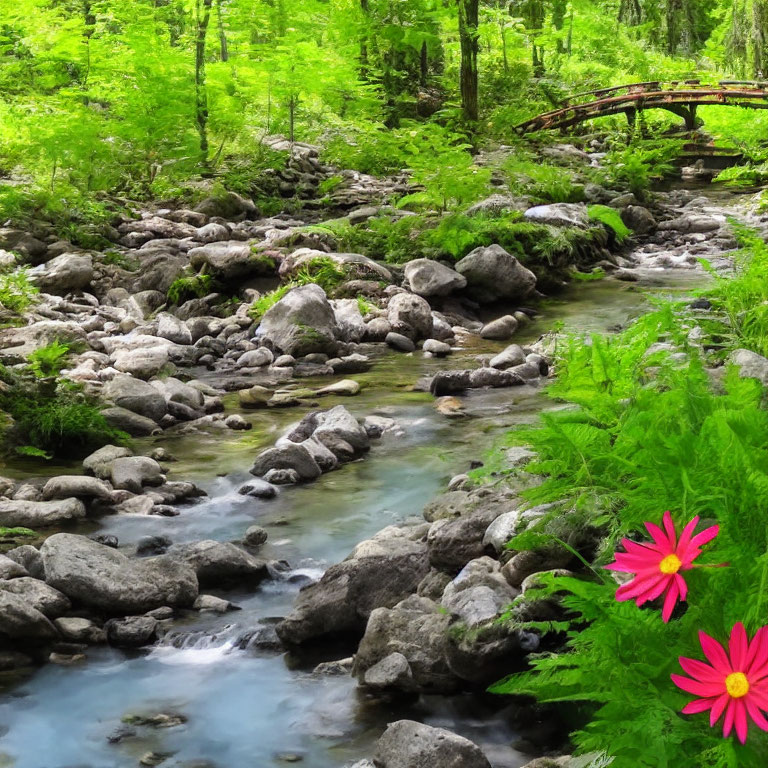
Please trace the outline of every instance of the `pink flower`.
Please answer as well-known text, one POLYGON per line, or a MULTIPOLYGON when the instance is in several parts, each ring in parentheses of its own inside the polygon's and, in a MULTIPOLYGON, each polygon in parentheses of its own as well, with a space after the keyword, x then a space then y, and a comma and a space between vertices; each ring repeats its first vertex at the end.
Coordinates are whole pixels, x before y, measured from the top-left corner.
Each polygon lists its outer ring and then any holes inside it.
POLYGON ((742 744, 746 741, 749 717, 762 731, 768 731, 768 722, 761 711, 768 711, 768 626, 761 627, 749 643, 743 624, 739 622, 732 629, 727 653, 721 644, 703 632, 699 632, 701 645, 709 664, 698 660, 681 657, 679 661, 683 669, 691 678, 672 673, 671 679, 678 687, 691 694, 702 697, 692 701, 683 708, 682 714, 695 714, 710 710, 710 728, 714 725, 725 712, 723 735, 728 738, 734 726, 739 740, 742 744))
POLYGON ((711 526, 694 537, 693 533, 699 521, 698 515, 686 525, 678 541, 671 516, 668 510, 663 517, 664 532, 655 524, 649 522, 645 523, 654 543, 639 543, 624 538, 621 543, 626 551, 615 553, 615 562, 604 567, 610 570, 635 574, 635 578, 617 590, 615 598, 619 601, 634 599, 639 607, 665 594, 662 617, 667 623, 678 600, 686 601, 687 585, 680 572, 691 569, 703 546, 713 539, 719 532, 719 526, 711 526))

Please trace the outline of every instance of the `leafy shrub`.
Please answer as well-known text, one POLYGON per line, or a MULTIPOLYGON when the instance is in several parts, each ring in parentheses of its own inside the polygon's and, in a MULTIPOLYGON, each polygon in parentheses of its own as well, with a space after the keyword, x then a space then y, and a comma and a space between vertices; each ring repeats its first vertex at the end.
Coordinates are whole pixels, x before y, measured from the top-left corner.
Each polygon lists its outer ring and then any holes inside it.
POLYGON ((503 168, 507 176, 511 193, 517 196, 528 196, 535 203, 581 202, 584 198, 584 187, 576 181, 576 174, 565 168, 544 164, 540 160, 523 158, 513 155, 505 161, 503 168))
POLYGON ((261 296, 253 302, 249 310, 249 315, 254 321, 259 322, 265 313, 289 292, 296 285, 290 284, 285 284, 280 286, 276 289, 261 296))
POLYGON ((28 359, 29 363, 29 368, 37 377, 46 377, 55 376, 59 374, 65 363, 67 357, 71 349, 71 345, 56 340, 49 345, 39 348, 30 354, 28 359))
POLYGON ((115 266, 130 272, 136 271, 139 267, 139 262, 133 259, 124 254, 114 250, 106 250, 101 256, 101 260, 103 264, 108 265, 115 266))
POLYGON ((0 274, 0 304, 6 309, 14 313, 23 313, 34 302, 38 289, 31 283, 26 269, 20 269, 12 273, 0 274))
POLYGON ((624 242, 631 234, 631 230, 624 224, 619 213, 616 209, 603 205, 590 205, 587 210, 590 219, 603 224, 611 229, 619 243, 624 242))
POLYGON ((326 293, 330 293, 334 288, 347 279, 347 273, 339 264, 329 257, 318 257, 308 261, 295 275, 293 281, 297 285, 304 285, 313 283, 321 286, 326 293))
MULTIPOLYGON (((75 386, 63 383, 53 390, 44 385, 36 386, 22 380, 14 383, 0 398, 0 405, 14 419, 11 433, 6 435, 6 441, 23 446, 30 446, 52 456, 67 458, 85 454, 109 443, 124 443, 128 436, 107 423, 96 404, 92 402, 75 386)), ((31 455, 28 449, 25 455, 31 455)))
POLYGON ((179 305, 188 300, 195 298, 202 298, 210 293, 213 280, 211 275, 205 274, 199 274, 191 276, 177 278, 169 287, 167 294, 168 299, 172 304, 179 305))

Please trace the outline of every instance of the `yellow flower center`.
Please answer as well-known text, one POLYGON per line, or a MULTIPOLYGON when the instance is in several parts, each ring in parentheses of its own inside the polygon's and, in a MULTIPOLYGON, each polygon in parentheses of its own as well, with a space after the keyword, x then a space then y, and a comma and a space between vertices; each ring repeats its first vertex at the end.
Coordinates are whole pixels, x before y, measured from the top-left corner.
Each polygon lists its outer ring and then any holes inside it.
POLYGON ((734 672, 726 677, 725 682, 727 693, 733 698, 741 698, 747 695, 750 689, 750 686, 747 677, 741 672, 734 672))
POLYGON ((663 559, 659 564, 659 568, 662 573, 668 575, 675 575, 680 569, 683 563, 676 554, 670 554, 663 559))

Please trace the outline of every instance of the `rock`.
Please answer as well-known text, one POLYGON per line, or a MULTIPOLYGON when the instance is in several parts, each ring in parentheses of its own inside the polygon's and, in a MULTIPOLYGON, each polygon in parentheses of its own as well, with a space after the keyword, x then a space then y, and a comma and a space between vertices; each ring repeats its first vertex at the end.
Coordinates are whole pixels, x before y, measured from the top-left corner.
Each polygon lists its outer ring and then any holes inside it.
POLYGON ((301 482, 301 477, 295 469, 270 469, 264 476, 264 480, 269 483, 276 485, 294 485, 301 482))
POLYGON ((67 597, 38 579, 25 575, 6 581, 0 580, 0 592, 4 592, 18 596, 27 604, 50 619, 63 615, 70 609, 71 605, 67 597))
POLYGON ((454 490, 442 494, 438 496, 431 501, 424 507, 423 514, 424 519, 429 522, 444 519, 455 519, 473 510, 476 505, 470 492, 459 490, 454 490))
POLYGON ((264 347, 259 348, 246 352, 238 359, 236 364, 238 368, 255 368, 270 365, 274 359, 273 353, 268 349, 264 347))
POLYGON ((360 543, 346 560, 329 568, 319 581, 302 589, 291 613, 277 625, 277 633, 286 645, 301 645, 321 637, 349 634, 362 634, 371 611, 382 606, 390 607, 415 591, 428 569, 424 542, 413 538, 419 530, 391 526, 381 531, 372 539, 360 543))
POLYGON ((431 380, 429 390, 436 398, 463 392, 471 386, 471 371, 465 370, 457 371, 439 371, 431 380))
POLYGON ((286 443, 266 450, 259 455, 250 471, 255 476, 264 478, 272 470, 293 470, 298 476, 299 480, 308 481, 317 479, 323 472, 306 446, 299 443, 286 442, 286 443))
POLYGON ((407 720, 402 720, 389 724, 384 734, 377 743, 373 764, 380 768, 491 768, 491 765, 479 747, 470 741, 442 728, 436 728, 407 720))
POLYGON ((360 342, 363 338, 365 334, 366 328, 358 303, 355 299, 341 299, 334 302, 334 312, 337 325, 339 329, 338 337, 341 341, 348 342, 360 342))
POLYGON ((466 210, 465 216, 475 216, 481 214, 494 216, 498 216, 504 213, 519 210, 521 203, 520 199, 506 195, 498 194, 494 194, 485 199, 474 204, 466 210))
POLYGON ((467 279, 468 292, 471 297, 483 302, 489 302, 503 300, 514 301, 524 299, 532 293, 536 284, 536 277, 532 272, 520 264, 517 259, 498 245, 477 248, 457 263, 456 270, 467 279))
POLYGON ((202 612, 208 612, 222 614, 238 609, 239 608, 229 601, 212 595, 199 595, 192 608, 202 612))
POLYGON ((415 687, 413 681, 413 675, 407 658, 400 653, 396 652, 386 657, 368 669, 363 676, 363 682, 369 688, 379 690, 396 689, 402 691, 407 691, 415 687))
POLYGON ((451 345, 444 342, 433 339, 429 339, 424 342, 423 347, 424 352, 428 353, 437 357, 443 357, 448 356, 451 352, 451 345))
POLYGON ((235 240, 216 242, 193 248, 188 253, 190 266, 197 271, 207 268, 211 273, 226 281, 235 280, 262 274, 266 274, 270 271, 265 261, 259 260, 249 243, 235 240))
POLYGON ((118 458, 128 457, 133 455, 129 449, 124 447, 111 445, 106 445, 91 454, 83 460, 83 469, 88 473, 94 475, 100 479, 105 480, 111 478, 111 466, 113 461, 118 458))
POLYGON ((518 510, 512 510, 502 514, 498 517, 489 525, 483 538, 483 545, 492 547, 498 553, 502 552, 505 548, 506 543, 516 534, 518 526, 522 517, 522 511, 518 510))
POLYGON ((140 538, 136 545, 136 555, 141 556, 165 554, 172 544, 172 540, 167 536, 161 535, 148 535, 140 538))
POLYGON ((101 611, 120 614, 143 613, 162 606, 183 607, 191 606, 198 594, 196 573, 188 565, 168 556, 131 560, 120 552, 77 535, 60 533, 50 537, 45 541, 40 550, 45 570, 46 582, 76 603, 101 611))
POLYGON ((160 485, 165 481, 162 469, 156 461, 147 457, 139 456, 117 458, 112 462, 110 474, 112 484, 115 489, 127 490, 137 494, 141 493, 144 485, 160 485))
POLYGON ((442 605, 454 615, 459 617, 466 627, 472 628, 496 618, 512 601, 519 594, 519 590, 513 589, 502 574, 498 562, 489 557, 481 557, 468 563, 445 589, 442 598, 442 605))
POLYGON ((340 440, 346 443, 356 451, 367 451, 370 447, 370 438, 365 430, 344 406, 337 406, 327 411, 319 413, 317 417, 318 425, 313 434, 313 438, 327 447, 336 455, 334 448, 340 440))
POLYGON ((34 529, 55 526, 82 519, 86 514, 85 506, 80 500, 73 498, 51 501, 33 501, 0 499, 0 527, 25 527, 34 529))
POLYGON ((452 619, 434 602, 424 597, 413 595, 390 608, 381 607, 372 611, 355 658, 354 674, 363 682, 369 670, 394 653, 399 653, 407 660, 411 673, 411 679, 403 678, 410 691, 415 687, 422 691, 447 693, 455 691, 458 681, 447 665, 448 629, 452 619))
POLYGON ((266 407, 273 395, 271 390, 261 386, 256 385, 248 389, 240 390, 238 394, 240 405, 246 408, 259 408, 266 407))
POLYGON ((118 375, 103 386, 102 393, 103 397, 117 406, 125 409, 158 423, 168 411, 165 398, 157 389, 150 384, 127 375, 118 375))
POLYGON ((402 334, 394 332, 388 332, 384 340, 392 348, 406 353, 414 351, 416 347, 415 343, 408 337, 402 334))
POLYGON ((50 621, 45 615, 30 604, 23 596, 0 589, 0 636, 5 636, 14 640, 43 641, 52 640, 58 638, 58 632, 50 621))
POLYGON ((127 409, 119 407, 106 408, 102 410, 101 414, 110 426, 123 431, 133 437, 140 437, 149 436, 159 432, 161 428, 158 423, 148 418, 135 413, 127 409))
POLYGON ((469 381, 471 388, 501 388, 523 383, 523 379, 514 373, 514 369, 503 371, 493 368, 480 368, 470 372, 469 381))
POLYGON ((64 475, 50 478, 43 488, 42 492, 44 501, 63 499, 74 497, 81 498, 109 500, 111 496, 109 487, 102 481, 90 476, 64 475))
POLYGON ((106 642, 106 632, 92 621, 84 618, 65 617, 55 619, 54 624, 64 639, 70 642, 92 645, 101 644, 106 642))
POLYGON ((432 335, 433 322, 430 304, 424 299, 413 294, 399 293, 390 299, 387 309, 387 318, 394 332, 399 333, 415 341, 428 338, 432 335))
POLYGON ((364 341, 379 342, 384 341, 388 335, 392 330, 392 326, 385 317, 376 317, 366 323, 364 341))
POLYGON ((526 362, 526 357, 521 347, 516 344, 508 346, 508 347, 490 360, 490 366, 501 370, 505 370, 514 366, 520 365, 526 362))
POLYGON ((450 573, 458 573, 469 561, 483 556, 485 552, 483 541, 487 527, 503 512, 495 503, 467 513, 456 519, 439 519, 431 525, 427 538, 430 564, 437 568, 450 573))
POLYGON ((174 545, 169 550, 169 556, 182 560, 196 572, 198 583, 202 586, 228 586, 245 583, 258 583, 269 576, 266 561, 256 558, 233 544, 208 540, 189 544, 174 545))
POLYGON ((713 215, 690 213, 686 213, 674 219, 660 222, 656 228, 661 231, 667 231, 671 230, 684 233, 705 233, 717 230, 727 222, 723 215, 713 215))
POLYGON ((555 203, 536 206, 525 211, 524 216, 525 220, 534 223, 568 228, 574 227, 587 229, 590 225, 590 221, 587 211, 587 207, 581 203, 555 203))
POLYGON ((125 349, 115 352, 111 357, 113 367, 122 372, 137 378, 146 380, 160 373, 169 363, 168 348, 161 346, 149 347, 134 349, 125 349))
POLYGON ((322 288, 315 284, 308 284, 293 289, 264 314, 257 332, 258 338, 284 353, 298 357, 314 352, 332 352, 336 350, 338 329, 334 313, 322 288))
POLYGON ((624 224, 637 235, 642 235, 654 232, 657 228, 657 223, 654 217, 648 209, 641 206, 629 205, 620 211, 621 218, 624 224))
POLYGON ((105 625, 108 642, 112 645, 120 647, 140 647, 152 643, 156 637, 158 623, 155 618, 147 616, 131 616, 126 618, 109 620, 105 625))
POLYGON ((48 293, 63 295, 72 291, 82 290, 90 285, 94 278, 94 273, 92 257, 86 254, 66 253, 52 259, 43 265, 34 269, 30 273, 30 280, 42 290, 48 293))
POLYGON ((12 651, 0 651, 0 672, 13 671, 18 669, 22 669, 26 667, 32 667, 34 663, 31 657, 21 653, 12 651))
POLYGON ((447 296, 456 291, 463 290, 467 284, 466 278, 453 269, 433 260, 427 259, 417 259, 406 263, 404 271, 404 276, 410 290, 417 295, 424 297, 442 297, 447 296))
POLYGON ((268 537, 268 533, 263 527, 256 525, 252 525, 245 531, 244 542, 248 547, 259 547, 267 541, 268 537))
MULTIPOLYGON (((743 378, 754 378, 760 381, 764 386, 768 386, 768 359, 758 354, 746 349, 737 349, 730 353, 728 361, 739 368, 739 375, 743 378)), ((3 517, 0 512, 0 519, 3 517)))
POLYGON ((5 553, 5 557, 21 565, 32 578, 37 579, 44 579, 44 570, 42 562, 42 558, 38 549, 30 545, 23 545, 9 550, 5 553))
POLYGON ((371 360, 367 356, 355 353, 341 358, 335 358, 328 361, 328 364, 336 375, 362 373, 367 372, 372 366, 371 360))
POLYGON ((29 576, 28 572, 24 566, 14 560, 3 555, 0 555, 0 588, 2 588, 2 584, 4 580, 16 579, 29 576))
POLYGON ((359 383, 350 379, 344 379, 315 391, 317 396, 329 395, 344 396, 353 396, 359 394, 361 388, 359 383))
POLYGON ((483 326, 480 333, 481 337, 485 339, 496 340, 507 340, 513 336, 518 327, 518 322, 514 316, 510 315, 506 315, 483 326))
POLYGON ((238 414, 232 414, 225 419, 224 422, 225 426, 229 429, 237 431, 247 431, 252 429, 252 424, 238 414))
POLYGON ((206 198, 196 206, 195 211, 209 217, 220 217, 226 219, 234 219, 239 217, 254 218, 258 217, 258 210, 253 202, 233 192, 226 191, 213 197, 206 198))
POLYGON ((540 572, 562 568, 566 568, 573 560, 572 554, 559 545, 554 544, 535 550, 527 550, 516 553, 502 568, 502 572, 509 584, 516 588, 520 588, 527 577, 540 572))
POLYGON ((238 494, 250 496, 257 498, 268 499, 274 498, 277 494, 277 489, 268 483, 257 479, 258 480, 251 481, 241 487, 238 491, 238 494))

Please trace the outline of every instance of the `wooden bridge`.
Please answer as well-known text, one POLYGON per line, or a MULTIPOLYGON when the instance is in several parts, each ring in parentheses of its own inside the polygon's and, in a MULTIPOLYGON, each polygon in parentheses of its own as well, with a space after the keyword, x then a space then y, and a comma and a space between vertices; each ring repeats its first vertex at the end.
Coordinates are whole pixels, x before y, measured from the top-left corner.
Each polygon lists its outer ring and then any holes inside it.
POLYGON ((721 81, 715 85, 703 84, 698 80, 668 82, 652 81, 607 88, 575 94, 562 101, 559 108, 539 115, 517 126, 515 130, 521 134, 551 129, 564 129, 595 118, 624 113, 630 124, 634 124, 637 114, 648 109, 665 109, 683 118, 687 130, 695 130, 697 126, 697 107, 702 106, 734 106, 755 109, 768 109, 768 82, 746 81, 721 81))

